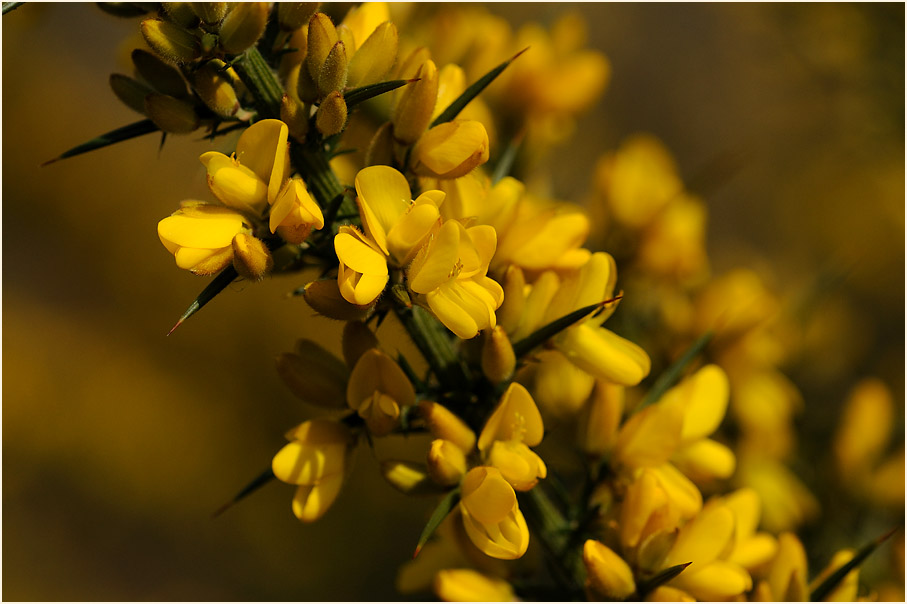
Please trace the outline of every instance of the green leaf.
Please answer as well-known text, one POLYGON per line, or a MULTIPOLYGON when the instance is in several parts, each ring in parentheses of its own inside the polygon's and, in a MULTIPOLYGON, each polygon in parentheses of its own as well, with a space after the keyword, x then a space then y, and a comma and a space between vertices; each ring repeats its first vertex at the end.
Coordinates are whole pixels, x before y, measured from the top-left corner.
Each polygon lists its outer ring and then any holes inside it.
POLYGON ((448 122, 456 118, 459 113, 495 79, 519 56, 528 49, 528 47, 519 52, 511 58, 491 70, 470 86, 456 99, 431 123, 430 127, 436 126, 442 123, 448 122))
POLYGON ((860 548, 851 560, 833 572, 818 586, 812 591, 811 598, 812 602, 823 601, 846 576, 850 572, 858 567, 870 554, 895 533, 899 529, 892 529, 892 530, 860 548))
POLYGON ((222 270, 203 290, 189 306, 167 335, 171 335, 182 323, 201 309, 206 304, 222 291, 238 277, 236 270, 232 264, 222 270))
POLYGON ((216 518, 236 503, 243 499, 250 494, 254 492, 275 478, 276 478, 271 468, 268 468, 248 484, 236 495, 229 501, 213 513, 212 518, 216 518))
POLYGON ((412 82, 418 81, 418 79, 411 79, 409 80, 394 80, 372 84, 356 88, 344 94, 344 99, 349 110, 355 106, 365 101, 377 96, 394 90, 412 82))
MULTIPOLYGON (((670 567, 661 571, 649 579, 641 580, 637 583, 637 594, 643 598, 651 591, 673 579, 689 566, 693 562, 689 562, 670 567)), ((630 600, 636 599, 631 596, 630 600)))
POLYGON ((606 305, 619 300, 622 296, 617 297, 587 306, 574 311, 547 324, 513 345, 515 356, 519 359, 558 333, 571 326, 592 313, 599 311, 606 305))
POLYGON ((665 392, 679 381, 682 373, 687 367, 707 346, 714 336, 714 332, 708 331, 698 338, 677 361, 661 374, 644 398, 631 413, 637 412, 648 405, 657 401, 663 396, 665 392))
POLYGON ((75 147, 65 152, 56 158, 50 160, 42 164, 42 167, 66 158, 82 154, 159 130, 158 126, 153 123, 149 118, 111 131, 75 147))
POLYGON ((453 509, 455 505, 459 502, 460 494, 459 486, 450 491, 441 501, 432 514, 428 522, 422 532, 413 555, 413 558, 417 557, 422 548, 429 539, 440 524, 453 509))

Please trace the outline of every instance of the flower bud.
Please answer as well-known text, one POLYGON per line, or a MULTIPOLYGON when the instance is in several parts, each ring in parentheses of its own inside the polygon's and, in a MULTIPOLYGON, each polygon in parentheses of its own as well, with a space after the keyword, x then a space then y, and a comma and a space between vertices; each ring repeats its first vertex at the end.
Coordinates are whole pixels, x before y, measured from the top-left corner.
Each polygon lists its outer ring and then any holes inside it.
POLYGON ((377 129, 366 151, 365 160, 365 166, 384 165, 392 166, 394 162, 394 150, 393 127, 391 122, 386 122, 377 129))
POLYGON ((289 2, 280 2, 278 5, 278 23, 281 30, 288 31, 293 31, 299 29, 308 22, 317 9, 320 3, 316 2, 301 3, 289 2))
POLYGON ((475 121, 456 121, 439 124, 420 137, 413 150, 414 163, 413 170, 416 174, 443 179, 452 179, 464 176, 477 167, 488 161, 489 157, 488 135, 483 125, 475 121))
POLYGON ((185 81, 180 71, 150 52, 142 49, 135 49, 131 54, 131 58, 138 74, 158 92, 178 98, 188 97, 188 89, 185 81))
POLYGON ((485 338, 482 350, 481 363, 483 373, 494 385, 510 379, 514 371, 516 362, 514 351, 509 339, 501 326, 497 326, 492 330, 487 332, 485 338))
POLYGON ((145 98, 154 92, 142 83, 122 74, 111 74, 109 81, 111 89, 120 101, 133 110, 143 114, 145 113, 145 98))
POLYGON ((348 367, 354 367, 362 355, 369 350, 378 348, 379 343, 375 335, 369 327, 363 321, 348 321, 344 327, 342 338, 342 349, 344 359, 348 367))
POLYGON ((190 29, 197 27, 199 23, 199 19, 192 7, 190 2, 163 2, 162 7, 171 21, 185 28, 190 29))
POLYGON ((228 3, 224 2, 194 2, 188 3, 196 15, 200 18, 203 23, 210 25, 216 24, 223 20, 227 13, 228 3))
POLYGON ((585 453, 598 457, 604 456, 612 449, 617 439, 617 434, 625 403, 625 387, 602 380, 596 380, 592 394, 586 405, 583 418, 580 423, 579 445, 585 453))
POLYGON ((398 31, 392 22, 388 21, 378 26, 372 34, 358 47, 349 64, 349 77, 348 86, 353 87, 359 87, 377 83, 385 77, 395 62, 398 45, 398 31))
POLYGON ((467 470, 466 458, 463 451, 454 443, 441 439, 436 439, 431 444, 427 459, 427 465, 430 476, 437 483, 443 486, 452 486, 458 483, 467 470))
POLYGON ((320 133, 325 137, 334 135, 342 132, 346 124, 347 116, 347 105, 341 93, 336 90, 327 95, 325 99, 321 102, 316 114, 316 126, 320 133))
POLYGON ((323 13, 315 13, 309 21, 307 44, 306 69, 313 81, 317 81, 322 68, 330 52, 339 39, 336 29, 328 16, 323 13))
POLYGON ((438 492, 439 488, 431 479, 424 465, 403 461, 387 460, 381 462, 381 472, 386 481, 397 490, 408 495, 414 495, 433 494, 438 492))
POLYGON ((321 315, 336 320, 347 320, 347 321, 364 319, 368 314, 370 308, 362 308, 350 303, 342 296, 336 279, 314 281, 305 286, 303 293, 304 298, 311 308, 321 315))
POLYGON ((293 71, 288 79, 288 84, 292 81, 292 77, 295 73, 296 79, 296 83, 295 88, 297 96, 302 103, 313 103, 318 97, 318 89, 314 78, 310 75, 308 70, 301 64, 293 71))
POLYGON ((232 84, 232 79, 225 74, 226 65, 221 60, 212 60, 196 71, 194 77, 195 89, 202 101, 216 114, 221 117, 227 118, 236 114, 240 107, 236 92, 232 84))
POLYGON ((142 35, 151 48, 159 55, 175 63, 185 63, 197 59, 200 55, 200 48, 198 39, 191 33, 185 29, 170 22, 157 19, 149 19, 142 22, 141 27, 142 35))
POLYGON ((429 126, 436 102, 438 91, 438 71, 433 61, 427 59, 419 69, 415 76, 419 81, 404 87, 396 105, 392 117, 394 138, 401 143, 408 145, 415 143, 423 134, 429 126))
POLYGON ((270 11, 269 4, 265 2, 250 2, 248 3, 237 3, 224 20, 221 26, 219 43, 224 52, 231 54, 239 54, 254 45, 264 32, 270 11))
POLYGON ((349 372, 346 366, 329 352, 318 344, 310 340, 302 339, 296 342, 295 353, 281 353, 275 361, 278 374, 290 391, 305 403, 329 409, 340 409, 345 407, 345 395, 349 372))
POLYGON ((321 209, 308 192, 304 183, 300 177, 289 179, 277 197, 271 209, 269 220, 269 225, 272 232, 276 231, 283 239, 290 243, 297 244, 301 243, 307 239, 312 228, 319 230, 324 227, 324 219, 321 209))
POLYGON ((300 142, 304 142, 309 126, 308 116, 305 110, 305 106, 289 94, 285 94, 282 99, 280 114, 280 120, 287 124, 290 136, 300 142))
POLYGON ((232 244, 234 253, 233 264, 240 276, 251 281, 260 281, 273 269, 273 257, 265 244, 260 240, 249 234, 241 233, 234 237, 232 244))
POLYGON ((585 543, 583 549, 583 561, 588 574, 585 587, 591 592, 590 600, 606 599, 613 600, 621 600, 625 599, 635 592, 636 588, 632 571, 626 561, 605 545, 598 541, 589 539, 585 543))
POLYGON ((468 427, 466 423, 441 404, 423 399, 419 404, 420 414, 424 419, 432 436, 436 439, 442 439, 453 443, 460 449, 467 454, 471 452, 475 446, 476 438, 475 433, 468 427))
POLYGON ((514 602, 518 600, 510 584, 501 579, 492 578, 470 569, 446 569, 438 572, 435 577, 433 587, 440 600, 450 602, 514 602))
POLYGON ((193 105, 186 101, 165 95, 153 93, 145 97, 145 114, 164 132, 178 134, 193 132, 199 125, 199 118, 193 105))
POLYGON ((331 49, 326 58, 319 72, 316 80, 318 92, 320 97, 327 97, 331 92, 338 91, 342 91, 346 85, 348 73, 348 61, 345 44, 339 40, 331 49))

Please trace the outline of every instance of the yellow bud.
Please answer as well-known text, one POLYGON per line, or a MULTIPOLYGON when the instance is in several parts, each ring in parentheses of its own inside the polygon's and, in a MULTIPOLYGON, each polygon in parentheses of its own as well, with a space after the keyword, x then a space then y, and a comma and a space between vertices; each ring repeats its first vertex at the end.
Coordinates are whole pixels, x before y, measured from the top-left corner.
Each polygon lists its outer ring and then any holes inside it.
POLYGON ((296 78, 295 89, 297 96, 302 103, 313 103, 318 97, 318 89, 314 79, 310 75, 308 69, 304 68, 302 63, 293 70, 288 80, 288 85, 295 74, 296 78))
POLYGON ((319 74, 326 59, 334 46, 339 40, 337 32, 329 17, 322 13, 315 13, 309 21, 307 44, 306 68, 313 81, 317 81, 319 74))
POLYGON ((860 382, 851 392, 845 404, 835 438, 833 450, 839 470, 845 478, 850 479, 864 473, 878 462, 890 440, 894 414, 894 407, 891 394, 883 382, 875 378, 868 378, 860 382))
POLYGON ((188 3, 196 15, 206 24, 210 25, 219 23, 227 15, 228 3, 224 2, 193 2, 188 3))
POLYGON ((512 375, 516 364, 516 360, 512 345, 503 328, 497 326, 486 334, 482 351, 481 364, 483 373, 492 383, 496 384, 509 379, 512 375))
POLYGON ((145 97, 145 113, 163 132, 179 134, 192 132, 199 127, 199 118, 193 105, 189 102, 162 94, 151 94, 145 97))
POLYGON ((345 408, 345 394, 349 371, 343 363, 320 345, 310 340, 300 339, 296 344, 295 353, 281 353, 275 360, 278 374, 290 391, 305 403, 329 409, 345 408))
POLYGON ((368 314, 370 308, 362 308, 352 304, 344 299, 341 293, 336 279, 329 279, 312 282, 305 286, 303 297, 312 309, 326 317, 337 320, 357 320, 364 319, 368 314))
POLYGON ((316 113, 316 126, 320 133, 325 136, 331 136, 342 132, 345 126, 347 118, 347 108, 345 100, 340 92, 334 91, 327 95, 327 97, 323 100, 316 113))
POLYGON ((602 380, 596 380, 592 395, 586 404, 584 416, 580 423, 579 443, 582 450, 588 454, 600 457, 608 453, 613 447, 617 439, 617 433, 625 404, 625 387, 602 380))
POLYGON ((238 274, 244 278, 253 281, 259 281, 270 272, 273 267, 273 259, 270 252, 262 241, 249 234, 242 233, 235 236, 232 243, 234 254, 233 262, 238 274))
POLYGON ((416 174, 443 179, 455 179, 463 176, 489 160, 489 145, 487 132, 481 122, 471 121, 455 121, 440 124, 432 128, 421 137, 413 149, 414 164, 412 169, 416 174))
POLYGON ((143 84, 127 76, 120 74, 111 74, 109 81, 112 90, 119 100, 132 109, 143 114, 145 113, 145 97, 154 92, 143 84))
POLYGON ((222 61, 214 59, 195 72, 194 79, 195 89, 202 101, 218 116, 227 118, 236 114, 240 107, 236 92, 232 84, 232 80, 225 72, 226 65, 222 61))
POLYGON ((263 2, 236 3, 221 25, 219 43, 224 52, 231 54, 239 54, 254 45, 264 32, 269 14, 269 3, 263 2))
POLYGON ((361 87, 379 82, 386 76, 395 62, 398 45, 398 34, 395 25, 389 21, 379 25, 371 35, 361 44, 352 57, 349 64, 349 79, 348 86, 353 87, 361 87))
POLYGON ((433 587, 436 594, 442 601, 453 602, 514 602, 518 600, 511 586, 504 580, 489 577, 471 569, 446 569, 437 573, 435 577, 433 587))
POLYGON ((280 28, 285 31, 293 31, 299 29, 308 22, 317 9, 320 3, 316 2, 301 3, 287 2, 280 2, 278 5, 278 23, 280 28))
POLYGON ((343 356, 345 361, 349 367, 353 367, 364 353, 369 350, 374 348, 378 348, 379 343, 374 333, 363 321, 348 321, 344 327, 342 338, 342 346, 343 356))
POLYGON ((316 80, 319 96, 326 97, 332 92, 338 91, 342 91, 346 85, 348 73, 348 60, 346 52, 346 46, 342 41, 338 41, 331 49, 324 62, 316 80))
POLYGON ((138 74, 158 92, 178 98, 188 97, 188 89, 185 81, 180 71, 155 55, 143 49, 134 49, 131 58, 138 74))
POLYGON ((415 76, 419 81, 404 87, 396 105, 392 117, 394 138, 403 144, 413 144, 421 137, 430 124, 432 114, 436 103, 438 91, 438 71, 433 61, 427 59, 421 66, 415 76))
POLYGON ((194 60, 200 56, 199 40, 191 33, 185 29, 175 24, 157 19, 149 19, 142 22, 141 27, 142 35, 151 48, 159 55, 174 63, 184 63, 194 60))
POLYGON ((464 452, 469 453, 475 448, 476 438, 475 434, 466 423, 446 408, 438 403, 426 400, 419 402, 420 414, 424 419, 432 436, 436 439, 443 439, 453 443, 464 452))
POLYGON ((621 600, 625 599, 636 591, 635 583, 632 571, 626 561, 605 545, 598 541, 589 539, 585 543, 583 549, 583 561, 588 573, 586 587, 591 591, 593 596, 592 600, 603 598, 621 600))
POLYGON ((170 20, 183 27, 190 28, 198 27, 199 19, 192 7, 190 2, 163 2, 162 6, 170 20))
POLYGON ((486 455, 487 463, 498 469, 507 482, 517 491, 529 491, 537 484, 538 479, 547 477, 547 468, 542 459, 525 444, 514 440, 508 441, 494 441, 486 455))
POLYGON ((431 444, 427 459, 427 465, 430 476, 437 483, 443 486, 451 486, 457 484, 465 473, 467 468, 465 453, 456 445, 448 440, 436 439, 431 444))
POLYGON ((394 150, 393 131, 391 122, 386 122, 376 130, 375 134, 371 140, 365 156, 365 166, 382 165, 393 165, 394 159, 394 150))
POLYGON ((286 93, 282 100, 280 116, 281 121, 287 124, 289 131, 291 137, 300 142, 304 142, 309 126, 308 118, 304 105, 286 93))
POLYGON ((409 495, 417 495, 434 494, 439 492, 439 486, 432 481, 424 465, 403 461, 388 460, 381 462, 381 473, 388 483, 402 493, 409 495))

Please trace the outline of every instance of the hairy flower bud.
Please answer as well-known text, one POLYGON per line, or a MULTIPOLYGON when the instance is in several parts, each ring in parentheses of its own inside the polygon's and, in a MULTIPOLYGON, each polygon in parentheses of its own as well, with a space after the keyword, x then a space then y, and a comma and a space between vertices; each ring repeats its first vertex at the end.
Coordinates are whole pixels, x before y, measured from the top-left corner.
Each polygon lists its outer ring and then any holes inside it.
POLYGON ((216 24, 223 20, 227 13, 228 7, 228 2, 193 2, 189 4, 191 8, 203 23, 210 25, 216 24))
POLYGON ((212 60, 196 71, 194 75, 195 90, 203 102, 218 116, 226 118, 235 115, 240 106, 236 92, 233 86, 232 79, 226 73, 226 64, 219 60, 212 60))
POLYGON ((309 21, 307 44, 307 54, 305 62, 307 71, 312 80, 317 82, 322 68, 330 52, 339 39, 336 29, 328 16, 323 13, 315 13, 309 21))
POLYGON ((264 32, 270 10, 268 2, 250 2, 248 3, 237 3, 223 21, 220 30, 219 44, 223 51, 229 54, 239 54, 254 45, 264 32))
POLYGON ((157 53, 168 60, 177 63, 185 63, 200 57, 200 49, 199 40, 191 33, 185 29, 170 22, 157 19, 149 19, 142 22, 141 27, 142 35, 151 48, 157 53))
POLYGON ((335 91, 328 94, 325 99, 321 102, 316 114, 316 126, 319 132, 324 136, 331 136, 342 132, 346 124, 347 116, 347 106, 341 92, 335 91))
POLYGON ((345 44, 339 40, 330 50, 321 68, 318 73, 316 80, 318 92, 320 97, 327 97, 330 93, 342 91, 346 85, 348 74, 348 58, 345 44))
POLYGON ((316 2, 297 3, 295 2, 280 2, 278 5, 278 23, 280 28, 285 31, 293 31, 299 29, 308 22, 317 9, 320 3, 316 2))
POLYGON ((507 380, 513 373, 516 363, 516 358, 510 341, 502 327, 498 325, 494 329, 487 332, 482 349, 481 364, 483 373, 492 383, 496 384, 507 380))
POLYGON ((247 233, 240 233, 235 236, 232 243, 233 251, 233 264, 240 276, 251 281, 259 281, 270 272, 273 267, 273 258, 270 252, 262 241, 247 233))
POLYGON ((308 116, 305 110, 305 106, 289 94, 285 94, 282 99, 280 114, 280 118, 287 126, 291 137, 300 142, 304 142, 306 136, 308 132, 309 126, 308 116))

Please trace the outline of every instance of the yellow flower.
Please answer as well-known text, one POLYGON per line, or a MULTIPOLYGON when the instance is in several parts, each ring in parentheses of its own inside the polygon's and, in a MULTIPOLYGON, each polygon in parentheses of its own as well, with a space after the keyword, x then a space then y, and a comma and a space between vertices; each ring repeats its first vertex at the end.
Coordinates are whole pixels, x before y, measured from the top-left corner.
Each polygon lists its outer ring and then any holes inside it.
POLYGON ((302 243, 308 236, 312 228, 319 230, 324 227, 324 219, 321 209, 309 194, 304 183, 301 178, 291 178, 279 193, 271 209, 269 219, 269 227, 272 233, 276 232, 280 234, 283 239, 290 243, 297 244, 302 243))
POLYGON ((442 486, 451 486, 457 484, 466 472, 467 464, 464 451, 452 442, 442 439, 436 439, 431 443, 427 461, 428 471, 433 480, 442 486))
POLYGON ((467 535, 476 547, 490 557, 510 560, 522 557, 528 547, 529 537, 528 527, 518 505, 514 490, 497 469, 485 466, 479 466, 469 471, 463 479, 459 506, 467 535))
POLYGON ((434 591, 442 601, 455 602, 513 602, 518 601, 511 586, 504 580, 496 579, 470 569, 448 569, 437 572, 434 582, 434 591))
POLYGON ((412 168, 417 175, 445 179, 456 179, 464 176, 477 167, 487 162, 489 158, 489 146, 488 135, 483 124, 477 121, 467 120, 457 120, 437 125, 423 134, 413 148, 412 154, 414 161, 412 168))
POLYGON ((342 296, 347 301, 357 306, 367 306, 374 302, 382 292, 389 278, 386 258, 376 243, 352 226, 342 226, 334 239, 334 246, 339 262, 337 282, 342 296))
POLYGON ((459 221, 447 221, 417 254, 407 272, 409 288, 415 293, 425 297, 420 298, 443 324, 462 339, 474 338, 480 330, 493 328, 496 324, 495 311, 503 300, 503 291, 497 283, 486 276, 489 261, 494 253, 496 242, 494 229, 487 226, 477 226, 466 229, 459 221))
POLYGON ((486 454, 486 461, 501 472, 502 476, 518 491, 528 491, 536 485, 539 479, 547 477, 547 468, 543 460, 524 443, 512 440, 506 441, 495 440, 486 454))
POLYGON ((877 379, 865 379, 853 388, 845 404, 834 441, 834 452, 838 469, 844 479, 850 481, 858 479, 872 469, 878 462, 890 440, 894 412, 892 396, 885 384, 877 379))
POLYGON ((778 536, 778 551, 769 570, 767 581, 770 597, 775 601, 807 601, 809 594, 807 588, 808 568, 805 550, 801 542, 794 534, 785 532, 778 536))
POLYGON ((409 406, 415 403, 415 393, 407 376, 392 359, 378 349, 371 349, 364 353, 358 360, 351 373, 346 394, 347 404, 365 420, 371 432, 376 436, 383 436, 389 434, 397 424, 401 407, 409 406))
POLYGON ((633 577, 633 573, 626 561, 601 542, 590 539, 583 544, 583 561, 587 571, 586 587, 595 599, 604 598, 615 600, 624 600, 636 591, 636 585, 633 577))
POLYGON ((775 537, 765 532, 756 532, 761 512, 761 502, 757 492, 750 488, 742 488, 724 497, 725 505, 731 510, 735 517, 735 527, 734 546, 727 559, 751 571, 771 560, 777 551, 777 541, 775 537))
POLYGON ((185 201, 180 209, 158 223, 158 234, 161 241, 168 251, 174 255, 178 267, 189 270, 197 275, 208 275, 216 273, 231 263, 233 258, 232 241, 237 234, 250 232, 249 225, 241 214, 223 207, 196 201, 185 201))
POLYGON ((234 154, 230 157, 218 152, 206 152, 199 157, 206 168, 209 188, 220 201, 230 207, 260 215, 267 205, 274 202, 290 172, 290 166, 287 125, 279 120, 267 119, 258 122, 246 129, 240 137, 234 154))
POLYGON ((304 522, 311 522, 321 517, 335 500, 343 481, 347 455, 353 442, 349 429, 341 423, 322 419, 317 419, 304 422, 286 434, 290 443, 284 446, 272 459, 272 471, 280 481, 299 486, 293 501, 293 513, 304 522))
POLYGON ((424 400, 419 402, 419 410, 426 423, 430 433, 435 439, 442 439, 452 442, 466 454, 470 453, 476 445, 476 435, 465 422, 441 404, 432 401, 424 400))
POLYGON ((495 441, 514 441, 521 442, 529 446, 534 446, 540 443, 543 437, 544 429, 542 418, 536 405, 526 388, 514 381, 507 389, 501 397, 499 404, 487 420, 479 438, 478 445, 479 450, 483 452, 489 451, 495 441))
POLYGON ((444 193, 440 191, 426 191, 413 202, 409 184, 400 172, 388 166, 379 165, 366 168, 358 173, 355 180, 359 210, 365 232, 377 245, 384 254, 390 256, 397 266, 404 266, 410 262, 436 226, 440 216, 438 208, 444 200, 444 193))

